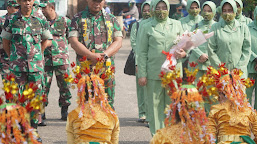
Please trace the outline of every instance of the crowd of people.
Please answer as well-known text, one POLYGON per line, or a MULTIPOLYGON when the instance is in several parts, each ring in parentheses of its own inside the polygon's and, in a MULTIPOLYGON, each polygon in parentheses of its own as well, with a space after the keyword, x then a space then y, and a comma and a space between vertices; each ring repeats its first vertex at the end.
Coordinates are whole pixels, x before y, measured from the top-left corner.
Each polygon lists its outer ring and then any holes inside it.
MULTIPOLYGON (((257 8, 254 10, 254 21, 242 15, 243 4, 241 0, 223 0, 218 8, 212 1, 207 1, 201 6, 199 0, 188 0, 186 7, 188 15, 179 20, 169 18, 170 5, 168 0, 154 0, 144 2, 141 7, 142 19, 133 24, 130 38, 132 48, 135 54, 135 63, 139 117, 138 122, 147 122, 153 138, 150 143, 154 144, 191 143, 207 143, 247 143, 251 144, 257 142, 256 138, 252 141, 251 134, 257 137, 257 114, 251 103, 256 78, 257 16, 257 8), (170 49, 179 41, 178 37, 189 32, 194 32, 199 29, 202 33, 210 33, 214 34, 205 43, 195 48, 183 49, 193 45, 184 45, 173 53, 169 54, 170 49), (176 64, 166 69, 161 69, 164 61, 169 60, 170 64, 175 64, 171 57, 176 58, 176 64), (218 21, 213 21, 217 11, 221 16, 218 21)), ((121 28, 115 17, 104 10, 105 0, 87 0, 87 5, 85 9, 75 15, 71 20, 55 13, 55 0, 44 0, 40 2, 33 0, 8 0, 7 5, 8 13, 0 18, 1 38, 0 53, 1 51, 0 67, 3 83, 4 92, 0 100, 0 143, 12 144, 17 143, 43 143, 37 131, 37 126, 46 126, 45 108, 49 102, 47 98, 49 93, 54 72, 55 73, 59 90, 59 105, 61 109, 61 119, 67 122, 66 128, 68 144, 96 143, 101 144, 119 144, 119 120, 113 106, 115 94, 115 70, 114 56, 122 46, 122 35, 121 28), (78 107, 67 114, 71 96, 69 88, 77 86, 78 107), (75 51, 77 56, 76 63, 69 60, 68 43, 75 51), (38 11, 42 9, 43 15, 38 11)), ((135 4, 133 1, 130 5, 131 10, 135 11, 135 4)), ((179 19, 180 15, 173 15, 179 19)), ((181 11, 178 5, 177 12, 181 11)))
MULTIPOLYGON (((163 143, 215 143, 225 143, 240 142, 251 143, 254 141, 246 141, 244 136, 251 138, 251 132, 256 135, 255 127, 256 115, 255 109, 251 107, 253 104, 256 109, 256 100, 252 103, 252 97, 256 84, 252 87, 247 86, 243 86, 247 80, 239 81, 240 77, 245 80, 248 77, 255 81, 256 66, 255 55, 256 46, 257 8, 254 11, 254 20, 247 17, 242 14, 243 4, 242 0, 223 0, 218 7, 211 1, 207 1, 201 5, 198 0, 188 0, 186 6, 188 15, 184 17, 181 11, 182 6, 178 4, 176 13, 169 19, 170 6, 168 1, 164 0, 153 0, 143 4, 141 9, 143 18, 138 22, 133 24, 130 39, 132 48, 135 54, 138 106, 139 114, 139 118, 138 122, 144 122, 149 124, 150 131, 153 137, 151 143, 156 144, 163 143), (169 51, 176 43, 179 36, 189 32, 195 32, 200 29, 203 33, 214 33, 207 42, 197 47, 187 51, 182 48, 169 55, 169 51), (207 99, 212 99, 211 101, 201 100, 206 98, 198 87, 199 82, 208 76, 210 80, 209 70, 215 67, 222 76, 215 80, 217 90, 216 94, 209 95, 207 99), (177 62, 170 75, 167 74, 170 80, 177 81, 169 85, 168 91, 164 84, 168 81, 159 76, 167 73, 161 68, 166 59, 170 59, 171 56, 175 57, 177 62), (165 123, 167 119, 167 113, 166 105, 170 105, 171 110, 169 115, 172 122, 165 123), (174 80, 174 69, 181 71, 176 73, 183 79, 180 80, 174 80), (202 111, 203 108, 205 111, 205 115, 209 118, 195 114, 202 111), (193 97, 198 94, 203 95, 197 100, 193 97), (195 81, 188 85, 188 80, 192 79, 193 76, 195 81), (229 71, 222 75, 221 68, 229 71), (197 103, 201 106, 194 106, 189 103, 197 103), (170 87, 177 87, 177 90, 172 91, 170 87), (179 81, 183 81, 183 86, 179 85, 179 81), (221 18, 216 18, 218 13, 221 18), (194 71, 194 75, 188 73, 194 71), (227 84, 232 86, 226 87, 227 84), (186 98, 188 96, 190 100, 186 98)), ((211 93, 210 89, 204 93, 211 93)))

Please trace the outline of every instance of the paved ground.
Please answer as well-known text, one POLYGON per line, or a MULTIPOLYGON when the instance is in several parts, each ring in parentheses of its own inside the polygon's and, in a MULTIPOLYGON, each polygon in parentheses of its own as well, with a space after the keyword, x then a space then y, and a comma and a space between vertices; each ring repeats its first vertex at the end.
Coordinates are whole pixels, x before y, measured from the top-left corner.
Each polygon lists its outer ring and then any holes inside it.
MULTIPOLYGON (((131 49, 129 39, 123 39, 123 46, 120 50, 115 59, 116 63, 116 83, 117 83, 116 87, 115 108, 120 120, 120 129, 121 127, 120 136, 120 144, 148 144, 151 138, 150 132, 148 128, 146 128, 144 124, 138 123, 136 121, 138 117, 137 101, 136 94, 135 77, 129 76, 123 74, 123 69, 128 55, 131 49)), ((58 106, 58 102, 59 94, 55 79, 54 80, 50 90, 49 101, 50 103, 46 109, 47 127, 39 127, 38 129, 41 136, 44 144, 66 144, 66 132, 65 130, 66 122, 60 120, 60 109, 58 106)), ((77 106, 76 101, 76 90, 71 90, 73 96, 72 100, 72 104, 69 109, 69 112, 77 106)), ((71 48, 70 51, 71 62, 75 61, 75 53, 71 48)))

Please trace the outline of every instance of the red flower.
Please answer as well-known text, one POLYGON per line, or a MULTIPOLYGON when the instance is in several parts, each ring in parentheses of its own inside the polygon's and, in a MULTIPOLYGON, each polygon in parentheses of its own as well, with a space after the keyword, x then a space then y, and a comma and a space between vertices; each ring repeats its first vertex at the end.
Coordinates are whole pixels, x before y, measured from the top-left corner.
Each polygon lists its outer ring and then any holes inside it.
POLYGON ((104 75, 103 73, 101 76, 102 79, 105 79, 106 77, 105 73, 104 75))
POLYGON ((78 79, 82 78, 81 73, 78 73, 76 76, 77 80, 78 79))
POLYGON ((2 99, 0 97, 0 105, 4 104, 3 103, 2 99))
POLYGON ((223 87, 223 84, 221 83, 217 83, 216 86, 219 90, 220 89, 223 87))
POLYGON ((225 63, 221 63, 221 65, 220 63, 218 67, 220 68, 221 67, 225 67, 225 63))
POLYGON ((24 103, 26 100, 24 95, 21 96, 19 93, 18 97, 20 97, 18 99, 20 103, 24 103))
POLYGON ((192 63, 189 63, 190 67, 196 67, 198 64, 194 62, 190 62, 192 63))
POLYGON ((46 96, 46 94, 44 94, 42 95, 43 99, 42 101, 45 102, 47 101, 46 96))
POLYGON ((208 94, 206 90, 206 88, 204 88, 201 92, 202 96, 208 96, 208 94))
POLYGON ((90 73, 90 69, 85 68, 87 69, 83 70, 86 74, 89 74, 90 73))
POLYGON ((33 109, 34 108, 30 106, 30 103, 28 103, 25 108, 26 108, 27 112, 31 112, 33 109))
POLYGON ((250 79, 251 83, 254 84, 255 82, 255 80, 254 79, 250 79))
POLYGON ((75 62, 72 62, 71 65, 72 68, 75 67, 75 62))
POLYGON ((197 84, 198 89, 199 87, 203 86, 203 82, 201 81, 200 80, 197 84))
POLYGON ((11 92, 7 93, 5 93, 6 99, 8 100, 13 99, 13 94, 12 96, 11 92))
POLYGON ((163 72, 162 70, 159 75, 159 77, 163 77, 165 74, 164 70, 163 72))
POLYGON ((69 75, 66 73, 64 75, 65 80, 67 78, 68 78, 69 75))
POLYGON ((170 66, 169 69, 171 70, 175 70, 176 68, 176 66, 170 66))
POLYGON ((112 66, 111 69, 111 70, 114 74, 115 70, 115 67, 112 66))
POLYGON ((75 85, 76 84, 78 83, 78 79, 76 77, 74 80, 75 85))
POLYGON ((94 73, 97 74, 99 73, 99 70, 94 69, 94 73))
POLYGON ((183 79, 182 81, 182 78, 177 78, 176 81, 178 83, 182 83, 183 79))

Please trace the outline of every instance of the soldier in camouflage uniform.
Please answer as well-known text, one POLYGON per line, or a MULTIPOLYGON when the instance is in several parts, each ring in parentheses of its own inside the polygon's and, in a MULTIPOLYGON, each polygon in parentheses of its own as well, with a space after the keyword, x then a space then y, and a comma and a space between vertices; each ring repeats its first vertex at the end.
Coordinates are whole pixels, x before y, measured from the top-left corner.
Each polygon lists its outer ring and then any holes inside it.
POLYGON ((40 4, 40 7, 42 7, 42 11, 45 16, 49 22, 50 26, 50 30, 53 36, 52 45, 52 46, 47 48, 44 52, 45 62, 45 81, 46 87, 45 92, 48 96, 53 76, 53 72, 55 72, 58 88, 59 86, 59 91, 60 95, 59 100, 59 105, 61 108, 61 119, 63 120, 67 120, 67 114, 68 107, 71 103, 70 102, 71 95, 67 82, 64 81, 64 77, 63 77, 65 73, 69 74, 69 61, 68 44, 66 36, 68 36, 69 28, 71 21, 66 17, 60 16, 56 14, 55 9, 55 1, 53 0, 47 0, 40 4))
MULTIPOLYGON (((47 21, 43 21, 42 18, 36 16, 32 9, 34 1, 28 0, 20 0, 16 1, 20 4, 20 10, 16 13, 12 15, 5 21, 4 28, 0 36, 3 38, 3 47, 10 59, 9 62, 10 67, 10 71, 16 76, 16 81, 19 85, 20 89, 24 89, 24 86, 29 83, 32 82, 37 84, 38 88, 36 95, 42 95, 42 90, 44 82, 43 71, 44 73, 44 68, 43 57, 42 53, 46 47, 51 45, 52 36, 49 30, 49 25, 47 21)), ((38 111, 31 111, 31 123, 32 127, 37 128, 37 123, 38 111)))
MULTIPOLYGON (((89 59, 94 63, 97 61, 97 58, 103 58, 108 59, 110 56, 113 66, 114 64, 114 54, 121 48, 122 38, 122 34, 121 29, 115 17, 111 14, 106 13, 103 7, 105 0, 88 0, 88 5, 85 10, 75 15, 72 20, 69 35, 69 41, 71 44, 72 48, 76 51, 77 55, 77 60, 78 60, 85 56, 89 59)), ((106 92, 108 95, 109 104, 113 107, 114 100, 115 84, 115 79, 110 79, 105 82, 106 92)))
MULTIPOLYGON (((2 77, 2 81, 4 79, 7 74, 9 74, 10 70, 9 72, 9 61, 8 63, 9 59, 8 56, 4 50, 3 47, 2 43, 2 39, 0 36, 0 73, 2 77)), ((18 11, 19 6, 16 1, 17 0, 8 0, 7 3, 7 14, 0 17, 0 32, 1 34, 4 24, 5 20, 11 15, 16 12, 18 11)))

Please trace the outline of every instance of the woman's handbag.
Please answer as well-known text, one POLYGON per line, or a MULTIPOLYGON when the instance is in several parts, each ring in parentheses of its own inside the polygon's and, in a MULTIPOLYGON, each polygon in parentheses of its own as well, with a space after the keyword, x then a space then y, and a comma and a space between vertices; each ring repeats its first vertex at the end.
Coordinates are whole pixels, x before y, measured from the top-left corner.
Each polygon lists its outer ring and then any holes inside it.
POLYGON ((135 77, 135 70, 136 72, 135 68, 136 70, 135 63, 135 54, 133 50, 132 49, 127 59, 124 70, 124 73, 128 75, 134 75, 135 77))

